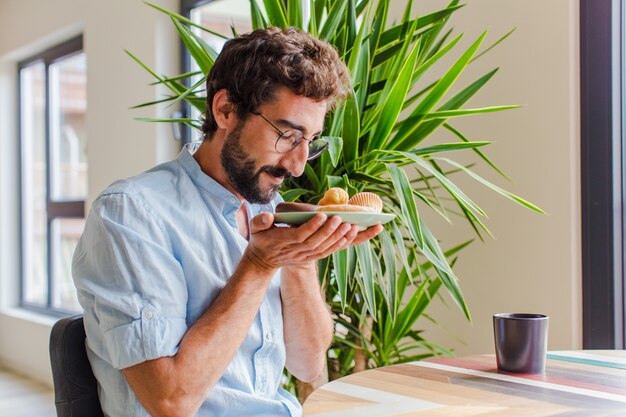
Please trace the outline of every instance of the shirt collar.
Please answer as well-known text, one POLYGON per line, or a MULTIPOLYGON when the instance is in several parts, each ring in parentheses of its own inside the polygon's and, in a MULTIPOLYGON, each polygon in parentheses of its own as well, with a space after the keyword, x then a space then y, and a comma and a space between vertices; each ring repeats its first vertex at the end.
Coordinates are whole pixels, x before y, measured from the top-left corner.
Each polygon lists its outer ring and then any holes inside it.
POLYGON ((241 204, 241 200, 211 177, 203 172, 197 162, 192 155, 197 149, 198 145, 194 143, 190 143, 185 145, 179 154, 177 160, 196 185, 224 202, 225 206, 225 211, 235 210, 239 208, 241 204))

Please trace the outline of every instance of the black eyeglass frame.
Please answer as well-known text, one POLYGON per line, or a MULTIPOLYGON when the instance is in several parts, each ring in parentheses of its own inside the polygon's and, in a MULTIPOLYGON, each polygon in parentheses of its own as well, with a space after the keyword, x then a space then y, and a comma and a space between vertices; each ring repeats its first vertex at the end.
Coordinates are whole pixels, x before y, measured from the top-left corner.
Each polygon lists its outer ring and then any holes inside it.
POLYGON ((280 153, 286 153, 290 152, 299 146, 303 140, 307 141, 308 143, 309 154, 307 158, 308 161, 312 160, 318 157, 325 151, 328 149, 329 143, 328 141, 322 138, 314 136, 313 138, 308 138, 304 137, 303 133, 297 129, 291 129, 284 131, 280 129, 273 123, 260 113, 260 112, 254 111, 250 112, 255 115, 259 116, 275 129, 279 135, 275 143, 275 150, 280 153), (302 136, 300 138, 293 141, 290 149, 286 151, 282 151, 278 149, 278 144, 281 138, 285 137, 286 133, 291 130, 301 132, 302 136), (320 148, 313 153, 312 154, 310 148, 313 143, 320 143, 320 148))

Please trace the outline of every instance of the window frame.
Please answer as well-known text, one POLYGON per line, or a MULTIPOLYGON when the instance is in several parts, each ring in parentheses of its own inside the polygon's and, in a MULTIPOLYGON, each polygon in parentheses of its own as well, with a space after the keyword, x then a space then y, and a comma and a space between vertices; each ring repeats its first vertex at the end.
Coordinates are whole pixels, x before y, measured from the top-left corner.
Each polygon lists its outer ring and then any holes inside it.
POLYGON ((625 328, 624 241, 624 207, 625 189, 624 148, 625 138, 623 122, 624 118, 624 41, 624 0, 580 0, 581 143, 582 286, 583 316, 583 349, 623 349, 626 343, 625 328))
POLYGON ((217 0, 181 0, 180 2, 180 6, 181 14, 186 17, 189 18, 191 10, 194 8, 199 7, 217 0))
POLYGON ((49 69, 51 64, 79 53, 84 52, 83 43, 83 34, 56 45, 17 63, 17 108, 18 162, 18 201, 19 265, 19 307, 52 316, 63 317, 77 312, 52 306, 53 291, 51 230, 53 220, 61 218, 84 219, 85 215, 85 200, 69 200, 59 201, 51 199, 50 131, 50 84, 49 69), (24 250, 24 191, 23 154, 24 156, 22 129, 22 69, 40 62, 44 64, 45 82, 44 126, 46 167, 45 171, 46 179, 46 251, 47 291, 46 306, 24 300, 25 292, 24 262, 26 262, 24 250))
MULTIPOLYGON (((214 2, 215 0, 180 0, 180 4, 179 8, 182 16, 190 19, 192 9, 214 2)), ((191 69, 191 58, 181 39, 181 45, 180 66, 182 69, 182 73, 188 73, 191 69)), ((181 141, 181 146, 191 142, 192 134, 191 127, 180 123, 181 141)), ((190 104, 183 100, 181 108, 181 117, 186 118, 191 116, 191 108, 190 104)), ((191 86, 188 79, 184 81, 186 88, 192 87, 191 86)))

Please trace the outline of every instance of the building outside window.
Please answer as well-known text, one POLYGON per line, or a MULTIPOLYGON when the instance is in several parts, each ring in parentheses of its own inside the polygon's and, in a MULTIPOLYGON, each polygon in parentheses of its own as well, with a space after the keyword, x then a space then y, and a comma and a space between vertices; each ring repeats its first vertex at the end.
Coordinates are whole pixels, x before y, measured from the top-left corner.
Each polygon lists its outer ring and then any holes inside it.
POLYGON ((21 212, 21 306, 53 313, 64 313, 81 311, 71 277, 71 259, 84 225, 84 204, 87 193, 87 155, 85 121, 86 111, 86 56, 82 49, 82 36, 45 51, 19 63, 20 170, 21 212))

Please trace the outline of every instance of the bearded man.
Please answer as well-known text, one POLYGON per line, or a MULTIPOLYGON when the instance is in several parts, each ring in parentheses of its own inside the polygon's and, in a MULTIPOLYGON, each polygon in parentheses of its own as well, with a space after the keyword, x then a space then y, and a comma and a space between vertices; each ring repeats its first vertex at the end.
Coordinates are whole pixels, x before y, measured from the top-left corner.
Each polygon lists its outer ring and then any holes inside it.
POLYGON ((273 210, 281 200, 277 191, 286 178, 303 175, 306 162, 320 155, 329 145, 321 138, 326 112, 347 93, 349 82, 346 68, 330 45, 297 30, 272 28, 253 32, 226 42, 207 79, 207 100, 203 141, 193 155, 187 147, 173 160, 134 177, 114 183, 95 200, 73 259, 73 277, 84 312, 88 355, 97 381, 104 414, 111 417, 132 416, 301 416, 299 401, 279 386, 284 367, 303 382, 316 379, 325 365, 325 356, 333 335, 333 322, 317 281, 316 262, 334 252, 370 239, 383 229, 377 225, 359 233, 357 227, 320 213, 299 227, 274 227, 273 210))

